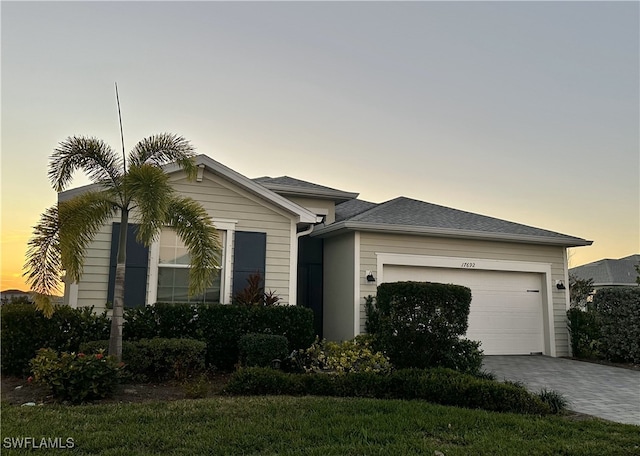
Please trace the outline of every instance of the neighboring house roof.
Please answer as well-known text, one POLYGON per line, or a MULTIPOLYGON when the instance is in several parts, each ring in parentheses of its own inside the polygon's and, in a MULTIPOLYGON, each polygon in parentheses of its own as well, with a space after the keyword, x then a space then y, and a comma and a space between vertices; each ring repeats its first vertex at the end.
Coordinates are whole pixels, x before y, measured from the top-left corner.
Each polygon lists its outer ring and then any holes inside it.
POLYGON ((636 281, 638 274, 634 267, 640 263, 640 254, 635 254, 619 259, 604 259, 600 260, 570 269, 568 272, 583 280, 593 279, 593 285, 597 287, 610 286, 631 286, 638 285, 636 281))
POLYGON ((413 234, 423 234, 447 237, 478 238, 493 240, 572 246, 592 245, 592 241, 490 217, 437 205, 404 197, 399 197, 392 200, 378 204, 369 203, 365 201, 349 202, 336 206, 336 222, 315 231, 314 235, 324 235, 343 230, 377 231, 413 234))
POLYGON ((29 299, 31 299, 31 293, 16 289, 6 289, 8 290, 1 291, 0 294, 0 298, 3 300, 10 301, 14 299, 19 298, 25 297, 29 299))
POLYGON ((333 200, 337 203, 351 200, 357 198, 358 193, 348 192, 297 179, 287 176, 282 176, 273 178, 266 176, 253 179, 253 181, 277 193, 290 196, 311 197, 315 197, 333 200))

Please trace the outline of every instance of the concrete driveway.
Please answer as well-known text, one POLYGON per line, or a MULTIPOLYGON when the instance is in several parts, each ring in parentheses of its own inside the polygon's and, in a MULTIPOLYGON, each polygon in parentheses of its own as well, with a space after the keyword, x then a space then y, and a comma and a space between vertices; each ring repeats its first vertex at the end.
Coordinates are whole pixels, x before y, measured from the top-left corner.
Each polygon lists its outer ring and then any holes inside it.
POLYGON ((574 411, 621 423, 640 425, 640 371, 631 370, 584 362, 538 355, 529 356, 484 356, 483 369, 496 375, 497 381, 510 380, 523 382, 531 392, 538 392, 544 388, 562 393, 569 402, 568 408, 574 411))

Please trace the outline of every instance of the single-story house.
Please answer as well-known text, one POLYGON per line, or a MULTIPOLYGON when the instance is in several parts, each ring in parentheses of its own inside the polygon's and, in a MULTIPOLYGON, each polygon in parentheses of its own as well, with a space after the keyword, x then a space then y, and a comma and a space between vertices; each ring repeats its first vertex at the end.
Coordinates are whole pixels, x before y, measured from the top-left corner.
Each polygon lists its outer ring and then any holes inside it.
POLYGON ((618 259, 603 259, 569 269, 569 273, 580 279, 585 280, 593 279, 594 292, 601 288, 610 287, 638 286, 637 278, 639 275, 636 266, 640 265, 640 254, 636 254, 618 259))
MULTIPOLYGON (((552 356, 569 355, 566 311, 569 306, 567 248, 590 245, 591 241, 550 231, 402 197, 378 204, 357 199, 358 194, 287 177, 249 179, 203 154, 196 158, 199 169, 196 181, 189 181, 177 166, 168 166, 166 170, 176 190, 199 201, 211 215, 221 236, 223 247, 220 274, 209 290, 191 301, 230 303, 233 295, 244 287, 249 274, 260 272, 265 279, 265 289, 275 291, 285 304, 311 307, 316 315, 317 332, 329 340, 347 340, 365 331, 365 297, 376 294, 376 287, 383 282, 411 280, 461 284, 470 287, 473 295, 467 337, 481 341, 485 354, 518 354, 543 353, 552 356)), ((186 301, 188 262, 186 251, 172 231, 167 228, 149 249, 135 243, 133 235, 129 236, 125 299, 127 305, 186 301)), ((73 306, 93 306, 99 312, 111 301, 113 294, 118 219, 104 227, 88 250, 83 276, 80 283, 66 283, 64 301, 73 306)), ((60 193, 59 200, 65 200, 87 188, 79 188, 60 193)))

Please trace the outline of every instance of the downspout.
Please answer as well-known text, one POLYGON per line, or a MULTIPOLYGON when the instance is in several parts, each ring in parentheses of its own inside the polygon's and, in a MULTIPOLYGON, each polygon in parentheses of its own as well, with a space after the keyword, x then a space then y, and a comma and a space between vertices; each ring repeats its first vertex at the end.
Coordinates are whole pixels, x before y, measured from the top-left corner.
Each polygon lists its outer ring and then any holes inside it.
POLYGON ((310 234, 314 230, 315 226, 316 225, 309 225, 311 226, 307 229, 303 231, 296 233, 296 237, 298 241, 303 236, 310 234))

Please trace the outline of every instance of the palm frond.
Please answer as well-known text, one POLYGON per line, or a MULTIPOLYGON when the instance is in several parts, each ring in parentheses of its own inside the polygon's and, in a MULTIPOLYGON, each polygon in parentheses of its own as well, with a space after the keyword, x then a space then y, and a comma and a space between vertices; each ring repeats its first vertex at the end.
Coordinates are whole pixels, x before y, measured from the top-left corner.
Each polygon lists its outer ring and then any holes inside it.
POLYGON ((58 192, 64 190, 71 180, 75 171, 84 171, 94 182, 103 184, 109 187, 118 187, 122 174, 122 165, 121 160, 108 145, 101 140, 95 138, 75 137, 68 138, 59 144, 50 158, 50 163, 48 176, 54 188, 58 192))
POLYGON ((48 317, 54 312, 49 295, 60 293, 61 289, 61 277, 62 273, 59 234, 59 226, 58 209, 57 205, 49 208, 42 214, 39 223, 34 226, 33 236, 28 242, 27 246, 26 261, 23 268, 27 283, 35 294, 37 307, 48 317))
POLYGON ((108 219, 114 216, 118 207, 107 192, 87 192, 64 202, 60 202, 58 206, 60 231, 60 252, 62 263, 68 277, 74 281, 79 281, 83 269, 86 251, 88 246, 102 226, 106 223, 108 219))
POLYGON ((189 252, 191 260, 189 292, 191 296, 199 294, 205 291, 214 276, 211 272, 216 272, 220 265, 219 260, 221 250, 220 239, 213 223, 203 207, 197 202, 190 198, 184 197, 175 197, 169 203, 168 211, 169 217, 167 221, 169 225, 174 228, 177 234, 183 241, 189 252))
POLYGON ((144 164, 149 164, 160 167, 169 163, 176 162, 186 173, 190 179, 194 179, 197 173, 197 168, 193 159, 195 156, 195 150, 188 140, 178 135, 167 133, 162 133, 144 139, 139 142, 130 153, 128 159, 131 166, 140 166, 144 164))
POLYGON ((126 191, 136 209, 135 214, 136 218, 139 223, 137 234, 138 241, 146 245, 150 245, 160 232, 166 218, 169 204, 173 197, 174 191, 170 184, 168 175, 161 169, 150 164, 132 165, 124 179, 126 191))

